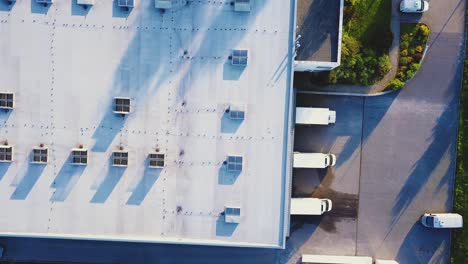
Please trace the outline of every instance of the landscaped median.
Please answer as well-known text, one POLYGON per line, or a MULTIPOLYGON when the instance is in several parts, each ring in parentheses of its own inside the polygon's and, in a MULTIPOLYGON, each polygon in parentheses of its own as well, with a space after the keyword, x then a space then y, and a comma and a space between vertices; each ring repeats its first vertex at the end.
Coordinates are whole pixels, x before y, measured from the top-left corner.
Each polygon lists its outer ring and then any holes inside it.
POLYGON ((412 23, 402 23, 400 31, 400 55, 398 69, 395 79, 390 82, 387 89, 397 90, 402 88, 408 80, 412 79, 418 70, 423 59, 426 46, 430 31, 429 27, 425 24, 419 23, 418 24, 412 23))

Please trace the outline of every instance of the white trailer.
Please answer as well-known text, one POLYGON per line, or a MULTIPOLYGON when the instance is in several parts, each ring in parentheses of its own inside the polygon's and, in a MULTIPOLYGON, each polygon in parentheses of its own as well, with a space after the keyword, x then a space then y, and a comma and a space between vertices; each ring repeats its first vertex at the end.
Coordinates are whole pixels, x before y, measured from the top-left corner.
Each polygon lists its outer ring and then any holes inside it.
POLYGON ((293 168, 325 168, 329 166, 334 166, 336 163, 336 157, 334 154, 312 153, 306 153, 294 152, 293 157, 293 168))
POLYGON ((335 264, 372 264, 373 262, 372 258, 370 257, 358 256, 344 256, 324 255, 302 255, 302 263, 307 264, 328 264, 326 263, 335 264))
POLYGON ((329 212, 332 208, 332 201, 329 199, 307 198, 292 198, 291 201, 290 211, 291 215, 321 215, 326 212, 329 212))
POLYGON ((296 107, 296 125, 325 125, 334 124, 336 120, 336 112, 327 108, 316 108, 300 107, 296 107))

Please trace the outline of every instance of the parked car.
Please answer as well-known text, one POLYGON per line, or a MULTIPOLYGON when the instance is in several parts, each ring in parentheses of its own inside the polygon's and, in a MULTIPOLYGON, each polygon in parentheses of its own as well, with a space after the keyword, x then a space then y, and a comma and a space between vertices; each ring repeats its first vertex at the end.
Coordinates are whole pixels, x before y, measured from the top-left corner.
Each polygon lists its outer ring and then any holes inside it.
POLYGON ((401 12, 410 13, 421 13, 426 12, 429 8, 429 4, 427 1, 421 0, 402 0, 400 4, 400 10, 401 12))
POLYGON ((0 245, 0 260, 2 258, 4 249, 2 245, 0 245))
POLYGON ((422 216, 421 221, 422 224, 427 227, 434 228, 462 228, 463 226, 463 218, 462 216, 458 214, 448 213, 438 213, 434 214, 430 213, 427 213, 422 216))

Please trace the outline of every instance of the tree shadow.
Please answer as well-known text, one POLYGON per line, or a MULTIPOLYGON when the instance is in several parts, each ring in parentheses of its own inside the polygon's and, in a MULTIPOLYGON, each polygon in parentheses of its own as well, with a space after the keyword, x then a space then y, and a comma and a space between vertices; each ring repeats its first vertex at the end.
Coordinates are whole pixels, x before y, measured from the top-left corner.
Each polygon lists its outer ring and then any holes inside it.
POLYGON ((218 184, 223 185, 232 185, 234 184, 241 173, 241 171, 228 171, 227 169, 227 165, 223 165, 219 168, 218 173, 218 184))
POLYGON ((127 202, 127 205, 140 205, 143 201, 157 180, 163 169, 145 167, 144 173, 138 184, 133 191, 127 202))
POLYGON ((239 119, 231 119, 228 112, 225 111, 222 116, 221 119, 221 133, 236 133, 239 128, 243 122, 243 120, 239 119))
POLYGON ((72 0, 71 8, 71 12, 72 16, 87 16, 92 7, 92 5, 79 5, 77 2, 77 0, 72 0))
MULTIPOLYGON (((167 62, 169 54, 161 53, 157 43, 161 42, 162 35, 147 31, 136 31, 126 50, 115 70, 114 76, 108 97, 108 104, 103 106, 104 115, 100 121, 92 136, 95 141, 92 150, 98 152, 105 152, 124 126, 128 117, 113 113, 113 98, 119 96, 123 96, 131 98, 131 113, 138 111, 140 106, 144 103, 145 99, 155 93, 170 74, 164 71, 170 66, 167 62)), ((114 0, 114 8, 118 4, 114 0)))
POLYGON ((66 200, 69 195, 83 173, 86 166, 82 165, 75 165, 71 164, 71 156, 69 156, 58 173, 51 186, 51 188, 54 188, 55 190, 50 200, 54 202, 62 202, 66 200))
MULTIPOLYGON (((230 31, 229 38, 213 38, 213 32, 220 32, 217 30, 210 30, 206 33, 203 34, 199 42, 205 44, 195 48, 192 52, 192 57, 198 58, 206 56, 205 52, 209 53, 211 57, 218 57, 226 56, 227 60, 223 61, 223 80, 238 80, 245 69, 245 67, 239 67, 231 65, 228 58, 231 54, 226 54, 226 50, 230 50, 237 48, 236 46, 242 39, 245 33, 244 28, 248 28, 250 24, 254 22, 257 15, 264 7, 267 0, 259 0, 256 1, 253 9, 249 12, 243 13, 239 12, 235 12, 234 23, 240 29, 234 32, 230 31), (216 50, 213 49, 212 43, 215 39, 216 43, 216 50)), ((182 61, 180 67, 189 68, 181 77, 177 89, 177 102, 184 100, 185 93, 192 87, 188 84, 192 84, 192 70, 195 60, 190 60, 187 62, 182 61)), ((211 22, 207 27, 212 29, 220 26, 224 26, 226 19, 226 13, 223 6, 220 6, 218 12, 215 14, 210 14, 212 17, 211 22)), ((218 63, 206 63, 206 67, 213 67, 218 66, 218 63)), ((182 48, 185 48, 186 43, 182 43, 182 48)), ((196 38, 193 34, 189 40, 196 38)), ((205 70, 207 71, 213 70, 210 68, 205 70)))
POLYGON ((448 263, 449 261, 450 229, 433 229, 424 227, 418 222, 416 222, 409 231, 403 241, 399 249, 395 259, 400 263, 448 263))
POLYGON ((31 2, 31 11, 32 13, 41 14, 47 14, 52 5, 52 4, 37 3, 36 0, 30 0, 31 2))
POLYGON ((447 180, 453 177, 455 166, 455 156, 456 148, 452 141, 445 139, 449 139, 452 137, 447 137, 447 131, 452 131, 456 134, 457 119, 452 117, 456 115, 457 109, 453 106, 458 104, 455 95, 444 111, 439 117, 435 126, 432 132, 432 141, 418 161, 413 165, 413 169, 396 198, 392 211, 393 222, 396 222, 398 219, 411 203, 411 202, 426 184, 433 172, 441 161, 445 153, 450 150, 450 156, 451 154, 449 169, 447 170, 442 178, 447 180))
POLYGON ((220 215, 222 216, 219 216, 216 222, 216 236, 221 236, 228 237, 232 236, 238 225, 237 223, 227 223, 226 224, 224 215, 220 215))
POLYGON ((11 196, 10 199, 15 200, 22 200, 26 199, 28 195, 42 174, 43 171, 46 166, 46 164, 36 164, 30 163, 28 162, 26 166, 27 166, 27 170, 25 174, 21 179, 15 190, 11 196))
POLYGON ((100 184, 90 202, 93 203, 104 203, 108 198, 120 180, 124 173, 127 167, 123 167, 113 166, 112 163, 113 162, 112 157, 108 161, 108 169, 107 174, 104 179, 100 184))

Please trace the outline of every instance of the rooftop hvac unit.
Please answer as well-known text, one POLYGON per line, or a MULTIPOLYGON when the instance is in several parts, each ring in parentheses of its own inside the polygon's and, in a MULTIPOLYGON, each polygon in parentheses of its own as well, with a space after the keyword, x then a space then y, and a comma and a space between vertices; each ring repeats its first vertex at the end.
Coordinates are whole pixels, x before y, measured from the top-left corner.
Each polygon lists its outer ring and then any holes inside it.
POLYGON ((87 165, 88 163, 88 151, 87 149, 79 148, 74 148, 76 149, 72 149, 71 156, 71 163, 74 165, 87 165))
POLYGON ((14 95, 13 93, 9 93, 4 92, 0 93, 0 109, 7 109, 7 110, 15 108, 14 107, 14 95))
POLYGON ((130 102, 131 102, 130 98, 126 97, 115 97, 114 100, 114 113, 126 115, 130 113, 130 102))
POLYGON ((128 166, 128 152, 120 151, 116 151, 118 152, 113 152, 113 156, 112 159, 113 163, 112 164, 113 166, 124 167, 128 166))
POLYGON ((13 147, 8 145, 1 145, 0 148, 0 162, 12 162, 13 160, 13 147))
POLYGON ((54 3, 53 2, 53 0, 36 0, 37 3, 40 3, 46 5, 54 3))
POLYGON ((159 9, 168 9, 172 7, 172 0, 155 0, 155 7, 159 9))
POLYGON ((118 2, 118 6, 121 7, 127 8, 131 8, 135 7, 136 3, 137 0, 117 0, 118 2))
POLYGON ((240 223, 241 213, 241 209, 240 207, 226 206, 225 205, 224 211, 225 223, 240 223))
POLYGON ((94 0, 77 0, 77 4, 80 5, 94 5, 94 0))
POLYGON ((235 66, 247 66, 248 56, 248 51, 246 50, 234 50, 232 51, 231 60, 231 64, 235 66))
POLYGON ((251 10, 251 5, 250 0, 235 0, 234 5, 234 10, 238 12, 250 12, 251 10))
POLYGON ((244 120, 245 118, 245 108, 241 106, 232 105, 225 111, 229 114, 229 118, 232 120, 244 120))
POLYGON ((48 148, 44 147, 34 147, 32 151, 31 163, 43 164, 48 162, 48 148))
POLYGON ((227 161, 227 170, 231 172, 238 172, 242 171, 243 163, 243 157, 241 156, 228 156, 227 161))
POLYGON ((149 165, 147 165, 151 168, 163 168, 165 164, 165 154, 159 153, 150 153, 148 158, 149 160, 149 165))

